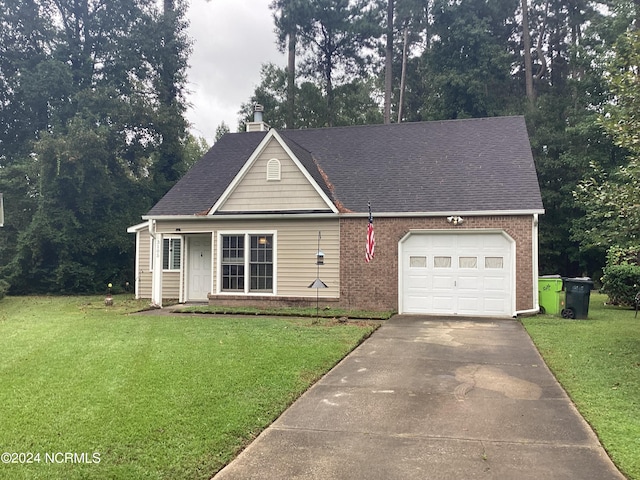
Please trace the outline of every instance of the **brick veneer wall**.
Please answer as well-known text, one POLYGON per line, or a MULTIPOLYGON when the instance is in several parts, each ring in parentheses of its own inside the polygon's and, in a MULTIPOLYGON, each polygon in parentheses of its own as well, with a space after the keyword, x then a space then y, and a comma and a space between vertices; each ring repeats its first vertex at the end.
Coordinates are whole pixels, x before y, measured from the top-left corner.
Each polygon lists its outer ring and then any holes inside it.
POLYGON ((533 309, 532 230, 533 215, 524 216, 491 216, 465 217, 464 223, 454 227, 446 221, 445 217, 386 218, 378 217, 374 219, 376 251, 374 260, 367 264, 364 260, 367 219, 342 217, 340 224, 340 273, 341 290, 340 295, 340 306, 347 308, 384 310, 389 309, 398 309, 398 242, 411 230, 418 229, 431 230, 442 230, 449 229, 453 232, 472 229, 502 229, 516 241, 516 307, 517 311, 533 309))

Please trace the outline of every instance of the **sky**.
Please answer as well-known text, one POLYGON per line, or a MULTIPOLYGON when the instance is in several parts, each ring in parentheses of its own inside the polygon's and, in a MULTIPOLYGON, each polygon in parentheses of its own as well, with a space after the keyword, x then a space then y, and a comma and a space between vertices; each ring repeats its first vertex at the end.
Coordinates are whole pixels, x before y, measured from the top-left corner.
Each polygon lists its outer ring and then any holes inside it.
POLYGON ((187 100, 190 104, 186 116, 191 125, 191 132, 197 137, 204 137, 209 145, 213 144, 217 127, 224 121, 234 133, 237 129, 238 115, 241 105, 249 100, 260 80, 260 69, 262 64, 270 62, 282 67, 286 65, 286 56, 277 49, 272 14, 268 7, 272 0, 190 0, 187 18, 190 23, 188 33, 193 43, 189 63, 187 88, 188 92, 187 100))

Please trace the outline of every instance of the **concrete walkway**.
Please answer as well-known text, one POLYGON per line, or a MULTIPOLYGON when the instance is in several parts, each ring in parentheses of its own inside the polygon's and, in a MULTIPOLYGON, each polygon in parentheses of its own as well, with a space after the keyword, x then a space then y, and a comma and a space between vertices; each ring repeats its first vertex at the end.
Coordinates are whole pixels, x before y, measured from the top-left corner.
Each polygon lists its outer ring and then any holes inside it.
POLYGON ((453 319, 396 315, 301 397, 232 462, 215 476, 215 480, 246 479, 352 479, 381 480, 440 479, 444 480, 499 479, 535 480, 564 479, 623 479, 604 451, 593 432, 577 411, 546 366, 520 323, 513 320, 453 319))

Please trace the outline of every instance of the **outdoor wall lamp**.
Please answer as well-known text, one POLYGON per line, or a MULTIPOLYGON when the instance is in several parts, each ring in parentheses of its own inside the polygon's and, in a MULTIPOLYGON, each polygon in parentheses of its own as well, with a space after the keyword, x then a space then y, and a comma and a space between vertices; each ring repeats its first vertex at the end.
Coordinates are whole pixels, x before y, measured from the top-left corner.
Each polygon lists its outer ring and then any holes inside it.
POLYGON ((454 225, 458 225, 463 223, 464 221, 465 220, 461 217, 459 216, 451 216, 447 217, 447 219, 448 222, 453 224, 454 225))

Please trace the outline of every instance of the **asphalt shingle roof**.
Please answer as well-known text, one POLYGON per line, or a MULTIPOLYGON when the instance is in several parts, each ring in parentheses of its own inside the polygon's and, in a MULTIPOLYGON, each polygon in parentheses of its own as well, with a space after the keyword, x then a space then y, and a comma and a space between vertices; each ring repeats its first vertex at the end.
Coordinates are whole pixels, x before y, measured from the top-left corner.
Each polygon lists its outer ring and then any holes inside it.
MULTIPOLYGON (((519 116, 460 120, 279 131, 280 136, 319 185, 342 211, 366 212, 369 200, 376 213, 518 211, 542 210, 543 206, 524 118, 519 116)), ((150 211, 148 215, 188 215, 201 214, 213 206, 265 136, 266 132, 226 134, 210 150, 150 211)))

